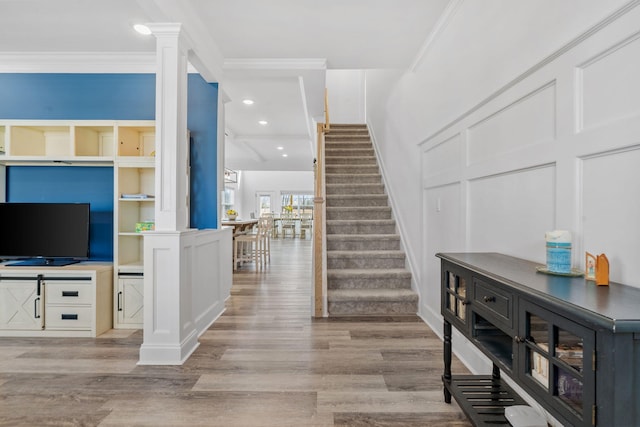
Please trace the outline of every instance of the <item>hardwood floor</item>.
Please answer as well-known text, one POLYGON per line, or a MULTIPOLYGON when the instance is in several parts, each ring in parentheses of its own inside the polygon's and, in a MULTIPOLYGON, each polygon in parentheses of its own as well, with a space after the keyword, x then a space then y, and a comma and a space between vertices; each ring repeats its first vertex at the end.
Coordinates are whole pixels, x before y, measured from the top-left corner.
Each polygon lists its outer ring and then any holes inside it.
MULTIPOLYGON (((442 371, 442 342, 419 318, 313 320, 310 316, 311 242, 289 239, 273 241, 271 266, 257 275, 251 264, 245 264, 235 273, 231 297, 227 302, 227 311, 200 338, 201 345, 183 366, 137 366, 138 348, 142 341, 142 331, 113 330, 95 339, 0 338, 0 426, 297 426, 470 426, 457 404, 444 404, 440 378, 442 371)), ((453 370, 463 374, 467 369, 454 359, 453 370)))

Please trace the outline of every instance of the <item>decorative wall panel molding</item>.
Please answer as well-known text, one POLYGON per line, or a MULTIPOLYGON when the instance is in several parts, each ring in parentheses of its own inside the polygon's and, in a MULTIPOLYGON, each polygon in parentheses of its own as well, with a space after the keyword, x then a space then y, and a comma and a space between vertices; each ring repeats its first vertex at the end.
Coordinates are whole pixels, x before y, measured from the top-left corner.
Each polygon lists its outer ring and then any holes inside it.
POLYGON ((576 97, 578 101, 578 119, 577 128, 578 132, 584 129, 595 127, 626 117, 640 115, 640 61, 636 60, 640 57, 640 31, 626 39, 612 46, 604 52, 599 54, 577 67, 577 77, 578 81, 576 97))
POLYGON ((469 127, 468 134, 468 163, 472 164, 527 146, 551 141, 555 139, 556 133, 556 83, 553 81, 520 98, 469 127))
POLYGON ((640 194, 640 145, 626 149, 602 153, 582 159, 581 175, 580 234, 582 244, 579 248, 580 252, 587 251, 594 253, 606 253, 610 262, 611 280, 631 284, 640 287, 640 280, 637 274, 636 263, 630 261, 640 259, 640 246, 637 241, 640 234, 640 198, 636 196, 640 194), (603 173, 603 171, 615 171, 615 173, 603 173))
POLYGON ((432 178, 445 171, 454 170, 458 172, 460 171, 463 142, 461 133, 457 133, 446 139, 437 145, 429 149, 423 153, 423 168, 426 179, 432 178))
POLYGON ((544 231, 555 229, 556 165, 546 165, 541 167, 529 168, 469 181, 467 214, 468 218, 468 246, 470 251, 504 251, 506 247, 513 256, 523 256, 545 263, 544 242, 544 231))

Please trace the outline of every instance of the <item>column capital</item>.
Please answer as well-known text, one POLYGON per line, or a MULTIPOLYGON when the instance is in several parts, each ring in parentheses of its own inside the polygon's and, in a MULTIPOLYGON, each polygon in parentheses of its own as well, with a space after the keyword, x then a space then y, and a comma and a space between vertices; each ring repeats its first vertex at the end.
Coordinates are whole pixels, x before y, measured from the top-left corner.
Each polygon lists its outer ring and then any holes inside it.
POLYGON ((154 36, 159 40, 178 39, 179 47, 186 51, 192 48, 193 44, 181 23, 148 23, 150 24, 145 24, 151 31, 154 36))

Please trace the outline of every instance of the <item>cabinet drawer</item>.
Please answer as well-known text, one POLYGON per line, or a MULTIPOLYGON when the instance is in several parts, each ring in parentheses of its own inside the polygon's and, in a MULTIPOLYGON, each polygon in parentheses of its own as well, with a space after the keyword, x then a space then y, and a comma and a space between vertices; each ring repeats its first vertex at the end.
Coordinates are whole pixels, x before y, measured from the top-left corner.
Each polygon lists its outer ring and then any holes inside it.
POLYGON ((495 285, 490 284, 474 278, 473 282, 474 288, 474 303, 476 307, 482 307, 486 313, 495 315, 495 317, 487 320, 500 322, 512 328, 513 324, 512 320, 513 314, 513 295, 501 289, 495 285))
POLYGON ((91 304, 93 297, 93 289, 89 284, 73 283, 58 283, 46 282, 46 302, 49 304, 91 304))
POLYGON ((46 308, 45 327, 48 329, 91 329, 91 323, 93 312, 92 307, 66 306, 53 306, 47 305, 46 308))

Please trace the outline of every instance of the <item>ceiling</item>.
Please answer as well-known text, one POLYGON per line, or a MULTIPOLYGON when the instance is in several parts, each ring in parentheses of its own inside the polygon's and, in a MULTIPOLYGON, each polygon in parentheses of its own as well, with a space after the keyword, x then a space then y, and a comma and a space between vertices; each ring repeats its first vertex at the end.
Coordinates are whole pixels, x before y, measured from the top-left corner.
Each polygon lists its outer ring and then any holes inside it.
POLYGON ((37 63, 92 54, 122 55, 118 58, 153 58, 155 43, 153 36, 142 36, 132 29, 134 23, 181 22, 190 42, 192 65, 209 81, 218 81, 225 100, 225 165, 235 170, 310 170, 313 158, 312 143, 314 136, 313 119, 323 121, 325 76, 328 70, 397 68, 408 69, 416 59, 448 7, 459 0, 210 0, 0 0, 0 57, 6 66, 7 61, 37 63), (246 97, 256 101, 250 107, 241 103, 246 97), (267 126, 258 125, 258 120, 268 120, 267 126))

